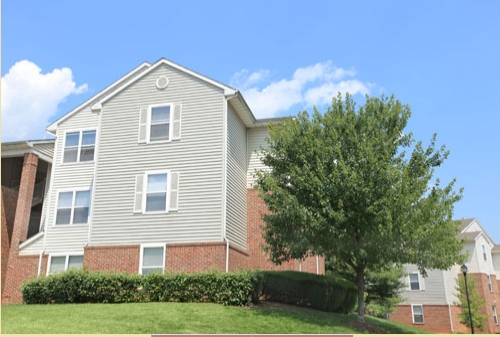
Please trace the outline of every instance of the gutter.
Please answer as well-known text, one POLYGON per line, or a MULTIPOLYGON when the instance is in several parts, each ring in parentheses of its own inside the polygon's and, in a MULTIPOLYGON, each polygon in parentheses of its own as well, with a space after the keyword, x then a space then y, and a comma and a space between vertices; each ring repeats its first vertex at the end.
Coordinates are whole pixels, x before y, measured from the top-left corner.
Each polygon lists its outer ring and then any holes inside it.
POLYGON ((227 208, 227 153, 228 139, 227 141, 228 133, 228 124, 227 120, 228 116, 228 98, 225 97, 223 109, 223 147, 222 151, 223 159, 223 163, 222 168, 223 172, 222 179, 222 212, 221 216, 222 220, 222 238, 226 243, 226 264, 225 269, 227 274, 229 268, 229 242, 227 238, 227 227, 226 229, 227 216, 226 212, 227 208))

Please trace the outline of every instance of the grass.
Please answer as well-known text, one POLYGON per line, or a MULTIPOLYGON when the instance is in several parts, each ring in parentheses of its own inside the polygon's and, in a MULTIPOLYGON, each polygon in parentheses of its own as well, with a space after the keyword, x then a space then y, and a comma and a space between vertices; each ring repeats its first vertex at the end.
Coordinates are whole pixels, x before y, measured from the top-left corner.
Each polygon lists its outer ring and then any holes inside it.
MULTIPOLYGON (((250 308, 232 307, 208 303, 134 303, 130 304, 72 304, 50 305, 14 305, 2 306, 1 319, 1 334, 97 334, 267 334, 353 334, 366 333, 366 331, 353 328, 348 323, 356 320, 356 316, 335 314, 291 306, 281 306, 275 307, 259 306, 250 308)), ((380 328, 389 333, 421 333, 424 331, 371 317, 367 317, 367 322, 380 328)))

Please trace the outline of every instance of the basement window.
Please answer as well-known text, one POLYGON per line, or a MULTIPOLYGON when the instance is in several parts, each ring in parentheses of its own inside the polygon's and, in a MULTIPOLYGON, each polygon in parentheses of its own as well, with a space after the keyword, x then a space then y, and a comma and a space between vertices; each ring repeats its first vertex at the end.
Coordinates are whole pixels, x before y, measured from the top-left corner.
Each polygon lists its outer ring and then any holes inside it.
POLYGON ((48 275, 66 271, 70 269, 81 269, 83 265, 83 255, 71 255, 67 255, 59 256, 50 256, 49 262, 49 266, 47 274, 48 275))
POLYGON ((412 305, 412 309, 413 323, 424 323, 423 305, 412 305))

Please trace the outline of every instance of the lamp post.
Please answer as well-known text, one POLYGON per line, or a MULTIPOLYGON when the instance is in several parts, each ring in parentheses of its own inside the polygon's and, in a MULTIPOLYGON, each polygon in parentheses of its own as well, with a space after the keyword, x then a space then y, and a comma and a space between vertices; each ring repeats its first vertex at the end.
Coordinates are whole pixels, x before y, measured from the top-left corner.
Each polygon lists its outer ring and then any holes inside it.
POLYGON ((469 318, 470 322, 471 334, 474 334, 474 329, 472 315, 470 305, 470 300, 468 291, 467 278, 467 273, 468 269, 466 265, 465 264, 461 266, 461 270, 464 276, 465 286, 466 290, 466 294, 468 307, 469 318))

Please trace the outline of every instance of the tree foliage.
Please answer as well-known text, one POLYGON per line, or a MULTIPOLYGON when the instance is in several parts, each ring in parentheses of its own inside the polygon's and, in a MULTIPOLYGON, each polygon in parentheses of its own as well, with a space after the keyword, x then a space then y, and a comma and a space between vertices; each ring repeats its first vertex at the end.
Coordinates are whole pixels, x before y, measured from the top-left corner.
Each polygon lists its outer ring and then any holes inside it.
MULTIPOLYGON (((467 278, 467 282, 470 304, 470 311, 472 314, 472 320, 474 325, 474 329, 482 331, 485 327, 487 316, 484 312, 486 305, 486 301, 481 295, 476 286, 476 282, 475 278, 470 276, 467 278)), ((464 277, 458 277, 455 289, 457 292, 455 295, 459 301, 452 303, 461 309, 461 313, 459 314, 460 322, 470 328, 470 321, 464 277)))
POLYGON ((404 131, 411 113, 410 108, 391 97, 372 98, 367 96, 365 104, 358 109, 351 96, 339 95, 323 115, 316 108, 311 116, 304 112, 277 125, 269 125, 268 147, 262 149, 262 162, 271 169, 257 172, 260 195, 271 212, 264 216, 266 248, 275 264, 313 254, 331 256, 345 262, 355 271, 358 289, 358 319, 364 321, 364 290, 366 269, 379 270, 391 264, 411 263, 418 265, 422 274, 426 276, 426 269, 445 269, 460 260, 461 243, 455 239, 459 223, 452 221, 453 204, 461 198, 461 192, 453 191, 454 181, 442 187, 439 180, 432 181, 435 168, 440 167, 449 154, 444 146, 436 148, 436 134, 427 147, 414 140, 412 134, 404 131))

